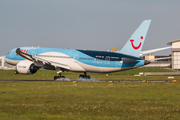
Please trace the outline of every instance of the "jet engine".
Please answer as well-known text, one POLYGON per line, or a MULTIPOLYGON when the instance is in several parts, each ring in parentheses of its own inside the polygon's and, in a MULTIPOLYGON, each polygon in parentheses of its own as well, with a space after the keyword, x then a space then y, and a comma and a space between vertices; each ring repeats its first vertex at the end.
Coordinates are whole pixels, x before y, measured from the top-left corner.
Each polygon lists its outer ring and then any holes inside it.
POLYGON ((32 74, 36 73, 39 68, 40 67, 35 66, 33 62, 27 61, 22 61, 18 62, 16 66, 16 70, 15 73, 18 74, 19 73, 20 74, 24 74, 29 75, 27 74, 32 74))

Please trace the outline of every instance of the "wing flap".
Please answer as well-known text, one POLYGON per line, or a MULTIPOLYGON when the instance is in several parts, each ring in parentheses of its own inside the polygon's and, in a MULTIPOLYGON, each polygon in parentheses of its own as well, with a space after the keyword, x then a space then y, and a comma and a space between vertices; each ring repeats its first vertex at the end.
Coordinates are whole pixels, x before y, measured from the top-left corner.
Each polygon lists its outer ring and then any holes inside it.
POLYGON ((67 65, 62 64, 53 62, 51 62, 52 67, 53 66, 62 68, 67 70, 71 70, 69 66, 67 65))

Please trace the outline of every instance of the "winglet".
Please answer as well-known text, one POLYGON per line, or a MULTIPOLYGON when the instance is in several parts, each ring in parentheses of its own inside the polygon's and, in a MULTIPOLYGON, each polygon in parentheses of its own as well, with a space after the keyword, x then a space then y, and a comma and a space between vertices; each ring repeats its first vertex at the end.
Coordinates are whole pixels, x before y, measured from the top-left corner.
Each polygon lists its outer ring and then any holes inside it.
POLYGON ((33 61, 32 56, 28 54, 21 51, 20 48, 17 48, 16 53, 22 57, 28 60, 33 61))

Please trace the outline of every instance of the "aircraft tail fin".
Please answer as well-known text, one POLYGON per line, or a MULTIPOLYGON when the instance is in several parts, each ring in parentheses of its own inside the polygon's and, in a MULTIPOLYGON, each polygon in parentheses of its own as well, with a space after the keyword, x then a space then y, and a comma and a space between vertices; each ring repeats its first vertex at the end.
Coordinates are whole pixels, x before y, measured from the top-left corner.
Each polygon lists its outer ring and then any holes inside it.
POLYGON ((139 57, 140 53, 142 49, 143 44, 145 40, 147 32, 151 22, 151 20, 146 20, 141 23, 141 24, 132 35, 125 45, 124 46, 119 52, 120 53, 129 55, 137 57, 139 57))

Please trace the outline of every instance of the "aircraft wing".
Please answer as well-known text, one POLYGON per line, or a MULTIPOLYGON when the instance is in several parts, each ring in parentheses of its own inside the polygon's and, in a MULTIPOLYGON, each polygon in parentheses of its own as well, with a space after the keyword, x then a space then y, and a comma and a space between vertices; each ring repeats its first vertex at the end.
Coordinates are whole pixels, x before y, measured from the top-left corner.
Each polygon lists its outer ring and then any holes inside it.
POLYGON ((166 47, 154 49, 143 51, 142 50, 139 56, 142 56, 146 54, 155 52, 167 49, 172 48, 172 46, 168 47, 166 47))
POLYGON ((36 64, 50 65, 56 67, 58 67, 62 69, 71 70, 71 68, 67 65, 59 63, 58 63, 51 61, 39 58, 40 57, 33 56, 29 54, 25 53, 20 50, 20 49, 19 47, 16 51, 17 54, 26 59, 35 63, 36 64))

